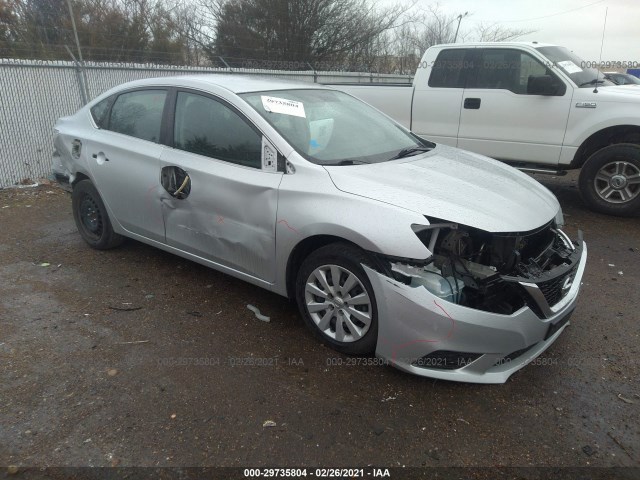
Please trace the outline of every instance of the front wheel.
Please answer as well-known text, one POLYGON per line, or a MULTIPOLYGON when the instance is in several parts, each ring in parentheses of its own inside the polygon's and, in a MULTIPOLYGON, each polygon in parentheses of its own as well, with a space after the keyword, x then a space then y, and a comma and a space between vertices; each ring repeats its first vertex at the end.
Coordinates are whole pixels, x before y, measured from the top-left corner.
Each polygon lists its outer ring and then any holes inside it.
POLYGON ((640 146, 633 144, 614 144, 599 150, 590 157, 582 168, 579 180, 580 192, 586 204, 593 210, 601 213, 619 216, 630 216, 640 214, 640 146))
POLYGON ((361 264, 370 264, 370 260, 364 251, 346 243, 334 243, 318 249, 305 259, 297 275, 296 288, 296 298, 299 309, 306 323, 316 336, 336 350, 349 355, 368 355, 375 351, 378 330, 377 307, 373 289, 361 264))

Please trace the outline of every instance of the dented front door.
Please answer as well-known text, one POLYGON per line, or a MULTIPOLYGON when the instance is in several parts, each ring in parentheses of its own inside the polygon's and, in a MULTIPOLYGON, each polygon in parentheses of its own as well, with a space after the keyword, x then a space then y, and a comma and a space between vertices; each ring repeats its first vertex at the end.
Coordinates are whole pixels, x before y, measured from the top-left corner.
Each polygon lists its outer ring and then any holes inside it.
POLYGON ((166 244, 268 282, 273 282, 275 278, 275 231, 278 188, 283 174, 235 164, 175 149, 166 149, 161 156, 161 167, 166 175, 176 174, 174 184, 177 188, 172 192, 165 190, 161 199, 166 231, 166 244), (184 189, 176 196, 175 192, 184 185, 184 189), (184 173, 189 177, 186 185, 184 173))

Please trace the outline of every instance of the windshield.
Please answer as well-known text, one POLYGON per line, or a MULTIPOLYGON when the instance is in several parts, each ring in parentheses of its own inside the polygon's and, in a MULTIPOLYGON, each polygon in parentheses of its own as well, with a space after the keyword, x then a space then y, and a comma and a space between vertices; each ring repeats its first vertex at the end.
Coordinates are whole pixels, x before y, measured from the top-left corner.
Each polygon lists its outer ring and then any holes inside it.
POLYGON ((319 165, 351 165, 361 163, 378 163, 419 153, 435 146, 405 130, 373 108, 345 93, 331 90, 300 89, 248 93, 239 95, 245 100, 262 116, 306 159, 319 165))
POLYGON ((579 57, 564 47, 555 47, 539 47, 536 49, 548 58, 548 59, 560 68, 580 87, 586 87, 598 85, 602 85, 609 86, 614 84, 604 78, 604 74, 600 72, 596 68, 592 68, 592 64, 597 66, 596 62, 590 62, 584 61, 579 57))

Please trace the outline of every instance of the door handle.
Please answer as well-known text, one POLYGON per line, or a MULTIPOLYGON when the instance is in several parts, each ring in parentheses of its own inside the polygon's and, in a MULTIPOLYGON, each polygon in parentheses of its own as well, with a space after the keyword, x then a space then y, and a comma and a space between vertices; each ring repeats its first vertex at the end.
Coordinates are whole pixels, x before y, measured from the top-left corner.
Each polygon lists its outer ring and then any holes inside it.
POLYGON ((481 98, 466 98, 464 101, 464 108, 467 109, 480 109, 481 102, 481 98))

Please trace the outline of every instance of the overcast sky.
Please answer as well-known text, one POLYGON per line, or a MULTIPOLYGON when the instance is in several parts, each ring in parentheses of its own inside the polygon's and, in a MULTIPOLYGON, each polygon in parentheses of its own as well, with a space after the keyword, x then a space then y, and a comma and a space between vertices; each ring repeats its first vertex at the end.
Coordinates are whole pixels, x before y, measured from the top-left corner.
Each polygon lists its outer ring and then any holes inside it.
MULTIPOLYGON (((498 24, 506 28, 533 29, 537 31, 518 40, 536 41, 561 45, 573 51, 585 60, 599 60, 606 7, 608 11, 602 61, 633 61, 640 64, 640 0, 448 0, 439 2, 441 11, 456 16, 469 11, 469 15, 462 20, 461 29, 469 40, 473 40, 473 30, 478 23, 489 24, 498 24)), ((429 0, 417 0, 416 9, 423 9, 438 2, 429 0)), ((394 5, 398 0, 371 0, 377 4, 394 5)))

